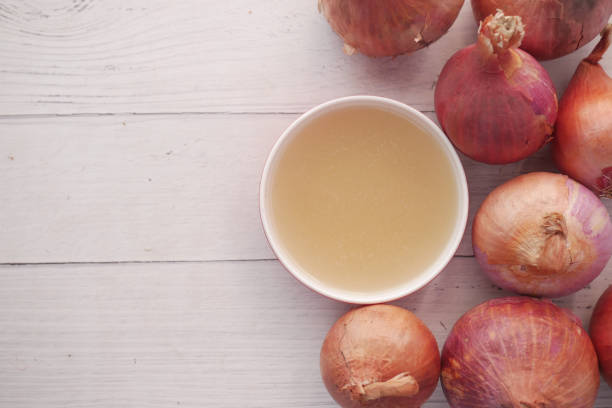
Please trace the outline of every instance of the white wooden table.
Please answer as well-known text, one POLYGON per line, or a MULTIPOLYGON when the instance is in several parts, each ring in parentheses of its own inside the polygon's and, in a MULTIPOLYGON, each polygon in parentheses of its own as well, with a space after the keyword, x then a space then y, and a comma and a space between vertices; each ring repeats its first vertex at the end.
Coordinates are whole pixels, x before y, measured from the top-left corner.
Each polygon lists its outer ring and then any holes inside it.
MULTIPOLYGON (((350 307, 312 293, 292 279, 275 260, 263 236, 258 214, 258 181, 267 152, 282 130, 306 109, 332 98, 354 94, 376 94, 409 103, 433 118, 433 88, 440 69, 452 53, 475 40, 475 24, 467 3, 450 33, 424 51, 390 60, 342 55, 342 43, 316 11, 316 0, 177 0, 0 0, 0 357, 0 407, 334 407, 319 378, 318 349, 329 326, 350 307)), ((482 301, 507 294, 492 285, 479 270, 471 252, 470 229, 450 266, 427 288, 395 303, 411 309, 429 325, 441 345, 459 315, 482 301)), ((469 181, 472 216, 490 189, 518 174, 535 170, 554 170, 547 148, 525 161, 505 166, 488 166, 463 158, 469 181)), ((587 289, 557 301, 588 322, 595 300, 612 281, 612 263, 587 289)), ((561 94, 580 60, 591 50, 593 43, 570 56, 545 64, 561 94)), ((612 391, 603 384, 596 407, 612 407, 612 391)), ((440 386, 425 407, 447 407, 440 386)), ((603 64, 612 74, 612 52, 603 64)))

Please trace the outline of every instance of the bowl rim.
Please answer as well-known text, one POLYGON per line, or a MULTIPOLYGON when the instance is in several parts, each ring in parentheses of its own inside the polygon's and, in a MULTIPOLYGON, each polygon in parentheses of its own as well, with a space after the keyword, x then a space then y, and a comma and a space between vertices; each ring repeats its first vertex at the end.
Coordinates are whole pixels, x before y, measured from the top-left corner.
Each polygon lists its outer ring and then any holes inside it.
POLYGON ((271 249, 284 268, 297 280, 310 289, 328 298, 351 304, 372 304, 389 302, 409 295, 423 288, 440 274, 453 258, 462 240, 467 224, 469 204, 469 195, 466 175, 460 159, 455 149, 442 130, 429 118, 421 112, 410 106, 395 100, 379 96, 365 95, 354 95, 331 100, 318 105, 305 112, 289 125, 275 142, 268 155, 262 172, 259 189, 259 212, 264 233, 271 249), (267 195, 271 179, 272 167, 277 161, 284 146, 298 134, 300 129, 318 117, 334 110, 353 106, 358 107, 377 107, 398 114, 404 117, 436 139, 451 164, 455 178, 455 184, 458 189, 458 212, 453 230, 445 246, 434 262, 415 278, 412 278, 401 284, 382 290, 365 293, 339 289, 326 284, 304 271, 287 255, 271 225, 267 195))

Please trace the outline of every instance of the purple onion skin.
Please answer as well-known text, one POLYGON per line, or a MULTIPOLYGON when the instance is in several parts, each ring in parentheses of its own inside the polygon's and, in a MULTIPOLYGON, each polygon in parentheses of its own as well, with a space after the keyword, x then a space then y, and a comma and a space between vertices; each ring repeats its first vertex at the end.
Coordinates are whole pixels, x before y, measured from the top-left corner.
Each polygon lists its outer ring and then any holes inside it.
POLYGON ((500 68, 493 69, 483 62, 482 52, 477 45, 471 45, 455 53, 444 66, 435 89, 435 109, 441 126, 456 148, 474 160, 490 164, 506 164, 521 160, 536 152, 550 139, 557 116, 558 102, 554 85, 545 69, 530 55, 519 49, 508 50, 522 62, 521 67, 513 71, 510 77, 500 68))
POLYGON ((477 213, 473 226, 473 248, 476 258, 482 269, 495 284, 505 289, 526 295, 552 297, 566 296, 583 288, 595 279, 603 270, 612 255, 612 221, 605 206, 597 196, 581 184, 563 175, 543 172, 522 175, 496 188, 487 198, 477 213), (548 238, 543 234, 545 217, 551 214, 560 214, 566 232, 548 238), (554 245, 560 246, 551 261, 565 257, 565 261, 551 262, 543 254, 554 245), (549 241, 563 237, 557 242, 549 241), (505 203, 503 208, 499 202, 505 203))
POLYGON ((597 358, 592 342, 576 316, 550 302, 526 297, 509 297, 487 301, 469 311, 458 320, 445 343, 442 353, 442 370, 441 377, 443 390, 451 408, 591 408, 595 401, 600 381, 597 358))
POLYGON ((508 14, 521 16, 528 29, 521 47, 540 60, 554 59, 571 53, 593 40, 605 26, 612 12, 612 1, 608 0, 472 0, 471 5, 477 21, 481 20, 498 9, 501 9, 508 14))

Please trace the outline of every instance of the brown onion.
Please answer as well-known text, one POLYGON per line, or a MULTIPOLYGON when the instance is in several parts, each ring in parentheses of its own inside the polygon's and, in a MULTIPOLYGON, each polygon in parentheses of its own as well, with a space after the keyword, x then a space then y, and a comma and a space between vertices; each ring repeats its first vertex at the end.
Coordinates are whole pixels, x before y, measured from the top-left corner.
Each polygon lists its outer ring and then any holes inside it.
POLYGON ((551 297, 563 296, 581 289, 600 274, 612 254, 612 222, 605 206, 591 191, 564 175, 541 172, 526 174, 513 179, 498 187, 489 194, 475 216, 472 235, 474 253, 481 267, 494 283, 502 287, 523 294, 551 297))
POLYGON ((608 0, 472 0, 471 4, 476 19, 480 21, 500 8, 507 14, 521 16, 527 28, 525 38, 521 47, 535 57, 539 59, 550 59, 557 58, 570 53, 591 41, 605 27, 612 12, 612 1, 608 0))
POLYGON ((600 367, 604 378, 610 387, 612 387, 612 286, 610 286, 602 295, 598 301, 595 308, 591 319, 589 331, 598 356, 600 367))
POLYGON ((319 11, 324 14, 333 29, 345 42, 345 52, 350 55, 356 51, 372 57, 393 56, 413 52, 432 43, 446 33, 456 19, 463 4, 463 0, 319 0, 319 11))
POLYGON ((520 17, 511 17, 499 12, 494 16, 490 16, 480 25, 478 43, 460 50, 447 62, 440 75, 435 92, 435 108, 440 124, 454 145, 465 154, 476 160, 492 164, 509 163, 523 159, 538 150, 550 137, 557 114, 557 98, 553 83, 544 68, 532 56, 517 48, 525 32, 520 17))
POLYGON ((375 408, 405 408, 420 407, 433 392, 437 385, 440 369, 440 357, 436 340, 425 324, 409 311, 399 307, 388 305, 374 305, 353 310, 341 317, 332 327, 328 333, 322 346, 320 364, 322 377, 327 389, 336 402, 344 408, 370 407, 375 408))
POLYGON ((612 24, 603 31, 601 40, 591 54, 580 63, 561 100, 553 147, 553 155, 558 167, 565 173, 586 185, 602 197, 612 198, 612 80, 598 63, 609 46, 612 39, 612 24))
POLYGON ((595 351, 588 335, 575 316, 548 301, 543 301, 525 297, 511 297, 491 300, 474 308, 461 317, 454 326, 443 347, 441 381, 444 392, 452 408, 591 408, 595 401, 599 385, 599 375, 595 351))

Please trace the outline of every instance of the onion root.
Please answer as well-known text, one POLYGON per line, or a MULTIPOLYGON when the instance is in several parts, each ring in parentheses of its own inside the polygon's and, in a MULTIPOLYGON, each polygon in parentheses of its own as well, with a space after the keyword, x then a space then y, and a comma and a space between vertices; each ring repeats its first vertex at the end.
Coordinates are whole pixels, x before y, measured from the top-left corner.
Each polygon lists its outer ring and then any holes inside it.
POLYGON ((407 372, 403 372, 388 380, 383 382, 375 382, 367 384, 347 385, 340 390, 349 390, 356 400, 363 402, 373 401, 385 397, 412 397, 418 394, 419 390, 419 386, 416 380, 407 372))

